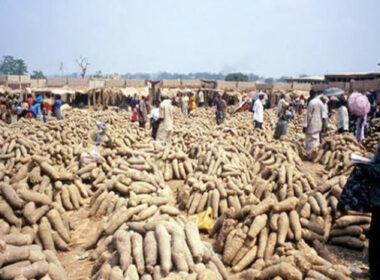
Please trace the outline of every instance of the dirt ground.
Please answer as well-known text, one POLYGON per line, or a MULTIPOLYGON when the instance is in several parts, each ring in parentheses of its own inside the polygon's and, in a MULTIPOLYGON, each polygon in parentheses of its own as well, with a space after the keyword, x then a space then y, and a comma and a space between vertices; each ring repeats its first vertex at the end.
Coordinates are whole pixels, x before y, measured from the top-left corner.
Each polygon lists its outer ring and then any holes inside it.
POLYGON ((58 252, 58 256, 67 273, 68 279, 77 280, 90 279, 91 274, 91 270, 94 262, 90 261, 88 257, 81 260, 78 259, 83 250, 83 246, 87 241, 91 237, 95 234, 98 225, 100 221, 100 217, 88 217, 89 211, 89 200, 86 205, 77 211, 73 211, 69 213, 70 221, 71 225, 75 228, 71 232, 71 239, 70 250, 66 252, 58 252))

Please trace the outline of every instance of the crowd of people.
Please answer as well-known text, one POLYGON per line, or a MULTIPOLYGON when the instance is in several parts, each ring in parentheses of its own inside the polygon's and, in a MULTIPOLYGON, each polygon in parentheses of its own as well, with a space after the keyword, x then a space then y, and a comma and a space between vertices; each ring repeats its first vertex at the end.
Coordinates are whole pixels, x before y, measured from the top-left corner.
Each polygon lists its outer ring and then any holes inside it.
MULTIPOLYGON (((348 108, 348 100, 344 94, 333 96, 326 95, 322 92, 311 90, 308 100, 303 95, 297 96, 292 96, 290 100, 286 100, 285 94, 281 94, 277 104, 277 113, 278 119, 275 130, 274 138, 279 139, 283 136, 287 135, 289 121, 294 118, 294 114, 302 114, 304 109, 306 109, 303 128, 305 134, 306 150, 307 156, 311 156, 314 149, 318 146, 325 136, 331 124, 331 117, 334 110, 337 110, 336 126, 338 134, 351 133, 355 134, 358 142, 362 142, 365 137, 373 119, 380 116, 375 92, 368 92, 361 94, 367 98, 371 108, 367 115, 358 116, 352 113, 348 108)), ((256 129, 262 129, 264 124, 264 110, 266 106, 264 93, 260 93, 252 99, 250 107, 253 114, 253 124, 256 129)))
POLYGON ((23 100, 20 95, 16 95, 12 93, 8 93, 0 96, 0 119, 5 122, 9 124, 16 123, 19 119, 24 118, 37 118, 44 122, 47 122, 49 118, 53 116, 58 119, 62 119, 61 109, 62 103, 60 95, 52 96, 49 92, 44 96, 38 94, 34 97, 30 94, 28 94, 27 99, 23 100))

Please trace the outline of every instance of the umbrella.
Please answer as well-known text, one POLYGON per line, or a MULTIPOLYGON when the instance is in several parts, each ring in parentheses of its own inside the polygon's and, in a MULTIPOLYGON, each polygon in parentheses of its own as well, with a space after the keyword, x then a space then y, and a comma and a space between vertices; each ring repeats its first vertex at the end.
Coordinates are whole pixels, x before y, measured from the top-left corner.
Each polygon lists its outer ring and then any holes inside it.
POLYGON ((367 96, 357 92, 354 92, 349 96, 348 101, 348 105, 350 112, 356 116, 363 116, 369 113, 371 107, 368 99, 367 96))
POLYGON ((248 92, 246 95, 247 98, 252 99, 255 97, 256 94, 258 99, 258 92, 254 91, 250 91, 252 92, 248 92))
POLYGON ((329 88, 324 91, 324 95, 329 96, 336 96, 344 94, 344 91, 342 89, 338 88, 329 88))

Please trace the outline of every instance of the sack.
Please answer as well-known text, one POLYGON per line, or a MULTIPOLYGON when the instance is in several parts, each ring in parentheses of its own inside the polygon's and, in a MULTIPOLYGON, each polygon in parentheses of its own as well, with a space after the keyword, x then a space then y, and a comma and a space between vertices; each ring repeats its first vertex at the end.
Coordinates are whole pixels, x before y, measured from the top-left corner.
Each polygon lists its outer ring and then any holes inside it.
POLYGON ((350 175, 344 187, 340 197, 338 205, 338 209, 343 212, 350 210, 366 213, 366 212, 370 212, 370 182, 366 172, 365 166, 361 165, 356 165, 354 169, 350 175))
POLYGON ((190 216, 189 219, 197 224, 198 229, 200 230, 204 230, 210 233, 213 227, 213 212, 211 207, 208 207, 206 211, 201 212, 195 215, 190 216))
POLYGON ((101 157, 101 156, 96 146, 91 146, 88 150, 82 153, 81 152, 80 160, 81 166, 84 166, 90 163, 100 161, 101 157))

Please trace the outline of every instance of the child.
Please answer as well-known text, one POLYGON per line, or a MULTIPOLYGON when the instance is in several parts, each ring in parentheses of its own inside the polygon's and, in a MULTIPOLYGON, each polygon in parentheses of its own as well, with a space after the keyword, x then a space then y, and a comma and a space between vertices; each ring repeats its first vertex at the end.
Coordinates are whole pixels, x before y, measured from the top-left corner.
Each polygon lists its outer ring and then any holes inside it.
POLYGON ((135 122, 139 120, 138 115, 138 111, 136 107, 136 104, 132 104, 132 122, 135 122))

